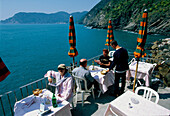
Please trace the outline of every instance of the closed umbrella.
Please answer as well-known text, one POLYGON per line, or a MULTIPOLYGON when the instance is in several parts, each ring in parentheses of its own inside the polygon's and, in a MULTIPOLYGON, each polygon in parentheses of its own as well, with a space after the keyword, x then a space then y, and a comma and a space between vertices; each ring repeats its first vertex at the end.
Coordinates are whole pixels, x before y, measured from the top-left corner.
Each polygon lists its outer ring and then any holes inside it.
POLYGON ((140 27, 137 39, 137 45, 136 49, 134 53, 135 58, 137 58, 137 62, 135 76, 133 87, 133 91, 134 91, 136 79, 138 66, 139 58, 147 56, 146 55, 146 53, 144 51, 144 47, 146 42, 147 36, 147 18, 148 14, 147 9, 145 9, 142 17, 142 21, 140 23, 140 27))
POLYGON ((69 56, 72 57, 73 57, 73 67, 74 65, 74 57, 78 55, 78 53, 76 47, 76 38, 74 25, 73 16, 70 16, 70 18, 69 25, 70 23, 69 28, 69 39, 70 49, 68 53, 69 56))
POLYGON ((111 19, 109 19, 108 26, 107 35, 106 44, 104 45, 108 46, 108 51, 110 47, 110 42, 114 40, 113 31, 112 22, 111 24, 111 19))

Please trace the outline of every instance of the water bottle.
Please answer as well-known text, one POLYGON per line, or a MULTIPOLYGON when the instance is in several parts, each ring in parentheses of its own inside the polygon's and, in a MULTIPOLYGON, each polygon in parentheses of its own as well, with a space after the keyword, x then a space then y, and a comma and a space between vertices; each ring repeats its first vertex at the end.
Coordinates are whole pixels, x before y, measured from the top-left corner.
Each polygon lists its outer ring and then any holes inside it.
POLYGON ((52 104, 55 109, 58 105, 57 106, 57 101, 54 93, 53 92, 52 100, 52 104))

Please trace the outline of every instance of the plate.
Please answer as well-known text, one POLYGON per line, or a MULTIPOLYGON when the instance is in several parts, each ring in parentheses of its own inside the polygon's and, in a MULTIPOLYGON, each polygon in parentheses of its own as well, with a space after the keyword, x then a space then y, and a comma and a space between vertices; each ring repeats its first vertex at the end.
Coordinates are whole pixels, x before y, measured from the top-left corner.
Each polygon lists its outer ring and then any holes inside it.
POLYGON ((137 104, 139 104, 139 100, 137 100, 137 99, 132 97, 131 99, 132 103, 137 104))
POLYGON ((101 73, 103 75, 104 75, 108 72, 106 70, 102 70, 101 73))

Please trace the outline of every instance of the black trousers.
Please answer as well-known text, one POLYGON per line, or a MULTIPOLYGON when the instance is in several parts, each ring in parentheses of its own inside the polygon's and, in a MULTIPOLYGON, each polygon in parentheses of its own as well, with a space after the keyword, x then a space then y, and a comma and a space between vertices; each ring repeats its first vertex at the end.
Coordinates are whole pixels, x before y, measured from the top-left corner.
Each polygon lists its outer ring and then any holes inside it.
POLYGON ((122 73, 116 73, 115 71, 115 87, 114 94, 122 94, 124 92, 126 80, 126 72, 122 73), (122 78, 121 85, 120 91, 119 88, 119 84, 120 78, 122 78))
POLYGON ((99 85, 97 81, 95 79, 94 81, 90 83, 87 87, 89 90, 91 88, 94 83, 94 88, 97 90, 99 90, 99 85))

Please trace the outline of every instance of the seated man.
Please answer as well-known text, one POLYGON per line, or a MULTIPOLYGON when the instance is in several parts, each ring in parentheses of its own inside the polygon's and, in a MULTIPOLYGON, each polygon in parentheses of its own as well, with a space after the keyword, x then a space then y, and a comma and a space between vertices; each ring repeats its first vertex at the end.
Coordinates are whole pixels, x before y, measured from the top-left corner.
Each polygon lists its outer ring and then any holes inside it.
POLYGON ((58 65, 58 72, 56 72, 52 70, 48 71, 47 74, 48 80, 51 84, 52 83, 52 79, 51 77, 55 78, 56 80, 56 89, 55 93, 57 100, 64 101, 62 100, 66 100, 71 103, 73 98, 73 79, 72 77, 67 71, 65 64, 62 64, 58 65))
MULTIPOLYGON (((90 89, 94 83, 95 88, 98 89, 99 89, 99 87, 98 83, 91 75, 90 71, 86 69, 87 64, 87 60, 85 59, 81 59, 80 62, 80 67, 78 67, 74 69, 73 69, 72 73, 76 76, 78 76, 86 79, 87 83, 87 88, 90 89)), ((83 89, 85 89, 84 83, 81 83, 82 90, 83 89)))
POLYGON ((93 60, 101 66, 99 67, 105 68, 109 68, 110 66, 110 59, 109 61, 110 57, 108 55, 109 51, 107 49, 103 49, 103 54, 104 55, 100 56, 99 60, 93 60))

